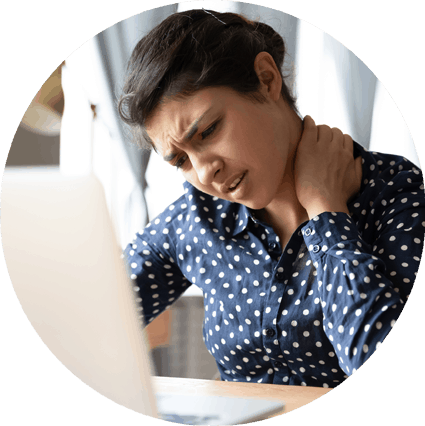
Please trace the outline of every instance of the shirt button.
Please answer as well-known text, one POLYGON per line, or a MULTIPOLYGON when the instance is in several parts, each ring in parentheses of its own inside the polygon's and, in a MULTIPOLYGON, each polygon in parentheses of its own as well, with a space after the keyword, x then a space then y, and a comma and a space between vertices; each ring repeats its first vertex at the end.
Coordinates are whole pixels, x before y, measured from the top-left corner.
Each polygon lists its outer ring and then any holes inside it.
POLYGON ((320 250, 320 246, 318 245, 314 245, 313 248, 312 252, 313 251, 315 253, 319 252, 320 250))
POLYGON ((304 233, 306 236, 310 236, 311 234, 311 229, 309 228, 307 228, 304 233))
POLYGON ((277 361, 275 362, 275 366, 279 368, 283 366, 283 364, 281 362, 277 361))
POLYGON ((282 280, 284 279, 284 275, 283 272, 278 272, 275 274, 275 278, 278 280, 282 280))
POLYGON ((272 337, 274 334, 274 330, 272 329, 267 329, 266 332, 267 336, 272 337))
POLYGON ((269 250, 271 251, 275 249, 277 245, 277 244, 273 242, 269 244, 269 250))

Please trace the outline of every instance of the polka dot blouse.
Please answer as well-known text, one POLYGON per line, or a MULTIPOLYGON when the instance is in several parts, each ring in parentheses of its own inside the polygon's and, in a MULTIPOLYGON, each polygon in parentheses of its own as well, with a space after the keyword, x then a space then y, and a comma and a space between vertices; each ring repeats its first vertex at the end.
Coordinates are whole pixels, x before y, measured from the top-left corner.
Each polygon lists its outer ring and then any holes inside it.
POLYGON ((209 352, 214 356, 223 380, 296 385, 334 387, 359 368, 378 347, 394 325, 410 293, 419 265, 423 244, 425 221, 425 200, 421 171, 407 160, 399 156, 370 152, 355 143, 355 156, 362 155, 363 179, 360 194, 348 205, 350 215, 340 212, 325 212, 300 225, 284 248, 271 226, 257 220, 253 211, 244 206, 219 199, 202 193, 185 182, 185 194, 137 234, 125 252, 141 316, 148 323, 169 306, 191 285, 197 285, 203 292, 205 312, 202 335, 209 352))

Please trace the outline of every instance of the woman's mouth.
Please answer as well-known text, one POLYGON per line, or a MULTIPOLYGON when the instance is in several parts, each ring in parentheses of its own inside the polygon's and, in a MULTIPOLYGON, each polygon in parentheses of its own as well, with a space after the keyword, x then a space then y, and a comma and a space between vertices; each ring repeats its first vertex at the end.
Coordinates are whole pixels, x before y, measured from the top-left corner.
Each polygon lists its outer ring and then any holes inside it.
POLYGON ((237 188, 242 181, 245 176, 246 172, 244 172, 241 176, 237 177, 232 183, 229 188, 229 191, 232 192, 237 188))

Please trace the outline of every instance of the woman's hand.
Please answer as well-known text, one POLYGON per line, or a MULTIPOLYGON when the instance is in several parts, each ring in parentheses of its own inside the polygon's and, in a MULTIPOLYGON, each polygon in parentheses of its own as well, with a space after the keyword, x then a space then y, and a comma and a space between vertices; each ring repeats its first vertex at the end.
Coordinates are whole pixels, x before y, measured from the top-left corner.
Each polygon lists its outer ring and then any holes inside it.
POLYGON ((310 219, 319 214, 326 211, 344 212, 348 213, 347 202, 360 191, 362 174, 361 157, 353 158, 353 142, 351 137, 342 133, 339 129, 329 127, 324 125, 316 126, 314 120, 308 115, 304 119, 304 126, 302 136, 297 148, 294 167, 295 187, 296 193, 300 203, 306 210, 310 219))

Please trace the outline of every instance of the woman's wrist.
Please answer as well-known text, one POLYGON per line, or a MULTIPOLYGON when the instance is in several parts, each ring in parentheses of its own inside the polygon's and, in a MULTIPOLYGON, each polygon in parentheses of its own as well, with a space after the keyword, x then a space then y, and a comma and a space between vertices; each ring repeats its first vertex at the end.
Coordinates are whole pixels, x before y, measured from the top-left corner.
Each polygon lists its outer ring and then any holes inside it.
POLYGON ((310 220, 314 217, 322 213, 327 212, 341 212, 349 214, 349 211, 346 203, 341 203, 329 202, 322 200, 315 200, 305 207, 310 220))

